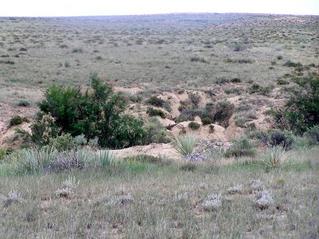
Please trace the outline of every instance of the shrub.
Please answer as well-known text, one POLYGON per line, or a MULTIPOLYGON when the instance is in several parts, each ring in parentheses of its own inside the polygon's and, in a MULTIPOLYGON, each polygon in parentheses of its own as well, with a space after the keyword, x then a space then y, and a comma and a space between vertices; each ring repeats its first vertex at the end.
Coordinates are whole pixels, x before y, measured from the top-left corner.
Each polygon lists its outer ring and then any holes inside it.
POLYGON ((24 107, 28 107, 32 104, 27 100, 20 100, 17 104, 17 106, 24 107))
POLYGON ((319 124, 319 74, 311 74, 310 76, 302 78, 298 78, 294 81, 297 83, 298 87, 295 91, 292 92, 289 100, 283 109, 274 112, 274 118, 277 126, 284 129, 291 130, 295 133, 301 135, 308 130, 307 129, 319 124))
POLYGON ((7 150, 2 148, 0 148, 0 161, 4 159, 7 154, 7 150))
POLYGON ((31 125, 32 134, 31 138, 34 143, 41 146, 49 144, 51 138, 53 138, 57 137, 60 131, 60 128, 56 126, 55 121, 55 119, 50 115, 52 114, 45 114, 39 113, 37 117, 37 121, 31 125))
MULTIPOLYGON (((231 103, 227 101, 221 101, 216 104, 213 109, 213 121, 216 122, 225 127, 228 127, 229 123, 229 120, 233 114, 234 110, 234 105, 231 103)), ((208 109, 207 106, 206 104, 206 109, 208 109)))
POLYGON ((50 137, 49 142, 49 146, 53 147, 55 149, 60 152, 63 151, 65 151, 73 149, 76 147, 76 144, 73 138, 70 134, 63 134, 51 139, 50 137))
POLYGON ((158 107, 163 107, 165 101, 162 99, 155 96, 153 96, 149 98, 146 102, 148 104, 158 107))
POLYGON ((268 132, 254 132, 256 133, 252 136, 255 138, 256 138, 262 143, 267 146, 272 147, 281 147, 286 150, 287 150, 291 149, 294 143, 294 138, 291 132, 286 131, 282 131, 277 129, 276 130, 272 130, 268 132))
POLYGON ((196 144, 196 138, 191 135, 184 135, 176 137, 174 142, 174 146, 177 151, 184 156, 186 156, 192 153, 196 144))
POLYGON ((23 123, 24 122, 29 122, 29 120, 27 118, 19 116, 20 115, 15 115, 17 116, 14 116, 10 119, 9 126, 10 127, 19 125, 23 123))
POLYGON ((201 120, 203 125, 208 125, 213 123, 212 119, 206 116, 207 117, 202 117, 201 120))
POLYGON ((264 87, 256 83, 255 83, 248 89, 250 90, 248 90, 250 94, 259 93, 263 95, 268 95, 271 91, 273 87, 274 86, 266 86, 264 87))
POLYGON ((167 135, 166 132, 166 128, 163 127, 157 118, 154 117, 150 118, 148 123, 145 126, 146 135, 144 140, 144 144, 157 143, 168 143, 171 141, 167 135))
POLYGON ((142 141, 145 134, 143 127, 143 122, 127 115, 123 114, 126 105, 123 97, 118 94, 113 93, 111 87, 101 82, 97 76, 93 75, 91 78, 91 88, 82 93, 79 88, 53 86, 48 89, 46 93, 45 98, 39 105, 41 112, 32 129, 33 138, 42 144, 48 144, 47 137, 51 136, 55 137, 62 133, 70 133, 73 137, 82 134, 89 140, 93 139, 97 137, 99 145, 103 147, 112 147, 121 148, 138 144, 142 141), (54 119, 49 122, 43 122, 43 117, 48 114, 54 119), (45 140, 41 139, 45 132, 45 140))
POLYGON ((234 141, 234 142, 230 148, 226 150, 225 155, 225 157, 245 157, 243 156, 251 157, 255 156, 256 152, 256 151, 253 144, 246 138, 241 138, 241 139, 234 141))
POLYGON ((161 116, 159 117, 164 118, 166 117, 165 112, 159 109, 155 109, 155 108, 150 107, 148 108, 146 113, 150 116, 161 116))
POLYGON ((280 167, 281 163, 282 165, 283 158, 285 154, 285 150, 281 147, 274 147, 270 149, 269 150, 264 160, 265 166, 266 164, 266 169, 271 169, 280 167))
POLYGON ((302 64, 298 62, 299 63, 296 63, 292 61, 289 60, 283 64, 283 66, 292 67, 302 67, 302 64))
POLYGON ((294 141, 293 136, 290 132, 283 131, 277 130, 272 130, 269 135, 268 144, 272 147, 280 146, 286 150, 287 150, 291 149, 294 141))
POLYGON ((319 125, 317 125, 311 128, 306 131, 305 136, 307 139, 310 145, 318 145, 319 143, 319 125))
POLYGON ((199 129, 200 128, 200 124, 196 122, 193 121, 189 123, 188 126, 190 129, 195 130, 199 129))

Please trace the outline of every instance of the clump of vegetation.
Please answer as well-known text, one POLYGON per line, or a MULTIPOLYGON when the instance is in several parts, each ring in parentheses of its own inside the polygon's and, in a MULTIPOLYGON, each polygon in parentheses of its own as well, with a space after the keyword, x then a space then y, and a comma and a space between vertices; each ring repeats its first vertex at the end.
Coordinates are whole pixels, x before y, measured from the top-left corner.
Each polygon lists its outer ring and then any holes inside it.
POLYGON ((289 100, 283 109, 275 111, 274 114, 275 121, 278 127, 285 129, 290 130, 297 134, 301 135, 308 130, 307 129, 317 125, 319 125, 319 74, 312 74, 307 77, 301 78, 297 78, 295 81, 298 86, 292 93, 289 100))
POLYGON ((283 66, 292 67, 302 67, 302 64, 298 62, 299 63, 296 63, 290 60, 289 60, 283 64, 283 66))
POLYGON ((285 154, 285 150, 281 147, 277 147, 279 146, 269 149, 269 150, 265 157, 264 162, 266 166, 266 169, 272 169, 280 167, 283 161, 284 156, 285 154))
POLYGON ((230 148, 226 150, 225 155, 225 157, 251 157, 255 156, 256 152, 254 145, 253 145, 249 139, 245 138, 242 138, 238 140, 235 140, 230 148))
POLYGON ((171 141, 166 132, 166 128, 164 128, 158 120, 157 118, 153 117, 151 118, 150 118, 148 123, 145 125, 146 135, 144 141, 145 144, 156 143, 168 143, 171 141))
POLYGON ((3 148, 0 148, 0 161, 4 159, 7 154, 7 150, 3 148))
POLYGON ((305 136, 307 139, 310 145, 318 145, 319 143, 319 125, 317 125, 311 128, 306 131, 305 136))
POLYGON ((153 96, 149 98, 146 102, 146 103, 154 106, 163 108, 170 112, 171 111, 171 107, 170 107, 169 103, 162 99, 156 96, 153 96))
POLYGON ((26 117, 22 117, 18 115, 17 115, 15 116, 14 116, 10 119, 9 126, 10 127, 16 126, 22 124, 24 122, 29 122, 29 121, 26 117))
POLYGON ((204 116, 206 117, 202 117, 201 120, 203 125, 208 125, 213 123, 212 119, 210 117, 204 116))
POLYGON ((175 148, 181 155, 186 156, 192 153, 193 152, 197 141, 196 141, 195 137, 189 134, 185 134, 187 135, 182 135, 175 138, 174 145, 175 148))
POLYGON ((285 150, 289 150, 293 147, 294 143, 294 138, 292 133, 288 131, 284 131, 276 129, 268 132, 257 132, 254 137, 258 139, 263 144, 269 147, 281 147, 285 150))
POLYGON ((229 123, 229 119, 230 119, 234 112, 234 108, 235 108, 233 104, 227 101, 221 101, 214 104, 207 104, 203 113, 203 117, 208 117, 213 121, 211 122, 216 122, 223 126, 224 127, 228 127, 229 123))
POLYGON ((50 137, 49 142, 49 146, 54 148, 60 152, 63 151, 67 151, 75 148, 76 147, 76 143, 74 139, 71 135, 72 134, 63 134, 51 139, 50 137))
POLYGON ((94 74, 91 78, 91 87, 83 93, 77 88, 54 86, 50 87, 47 91, 44 99, 39 105, 41 111, 38 115, 37 120, 32 127, 32 137, 35 142, 41 145, 48 144, 51 137, 56 137, 64 133, 68 133, 74 137, 83 134, 89 140, 98 137, 98 142, 101 147, 120 148, 136 145, 142 143, 146 134, 142 121, 131 116, 123 114, 125 107, 125 101, 122 96, 113 93, 111 87, 105 84, 94 74))
POLYGON ((188 126, 190 129, 195 130, 199 129, 200 128, 200 124, 194 121, 193 121, 189 123, 188 126))
POLYGON ((20 100, 17 104, 17 106, 24 107, 28 107, 32 104, 27 100, 24 99, 20 100))
POLYGON ((260 85, 256 83, 254 83, 248 90, 250 94, 258 93, 264 95, 268 95, 271 91, 273 88, 273 86, 265 86, 265 87, 260 85))
POLYGON ((150 107, 148 108, 146 113, 150 116, 160 116, 162 118, 166 118, 165 112, 159 109, 154 108, 150 107))

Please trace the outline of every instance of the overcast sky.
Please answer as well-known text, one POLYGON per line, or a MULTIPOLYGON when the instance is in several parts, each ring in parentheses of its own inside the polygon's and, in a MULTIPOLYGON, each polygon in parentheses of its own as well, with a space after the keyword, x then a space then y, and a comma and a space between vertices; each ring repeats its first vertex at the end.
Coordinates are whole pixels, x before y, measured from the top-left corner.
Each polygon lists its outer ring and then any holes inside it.
POLYGON ((195 12, 235 12, 258 13, 272 13, 295 14, 310 14, 319 15, 319 0, 0 0, 0 16, 65 16, 110 15, 150 14, 159 13, 195 12))

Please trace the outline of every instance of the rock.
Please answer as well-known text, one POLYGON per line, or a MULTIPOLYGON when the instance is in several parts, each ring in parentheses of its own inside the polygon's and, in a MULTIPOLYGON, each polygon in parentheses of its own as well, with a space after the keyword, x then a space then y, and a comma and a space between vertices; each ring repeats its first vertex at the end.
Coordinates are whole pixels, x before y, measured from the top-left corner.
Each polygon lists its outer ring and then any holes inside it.
POLYGON ((262 191, 264 188, 264 184, 258 179, 256 180, 252 180, 250 184, 250 190, 253 192, 258 191, 262 191))
POLYGON ((222 199, 221 194, 214 193, 209 195, 208 196, 204 201, 203 200, 202 206, 204 210, 209 211, 213 211, 219 209, 222 205, 222 199))
POLYGON ((241 194, 243 191, 243 186, 241 185, 237 185, 232 187, 231 187, 227 189, 227 193, 230 194, 241 194))
POLYGON ((274 203, 271 193, 268 191, 264 190, 259 194, 257 196, 256 201, 255 203, 258 208, 262 210, 266 209, 273 205, 274 203))

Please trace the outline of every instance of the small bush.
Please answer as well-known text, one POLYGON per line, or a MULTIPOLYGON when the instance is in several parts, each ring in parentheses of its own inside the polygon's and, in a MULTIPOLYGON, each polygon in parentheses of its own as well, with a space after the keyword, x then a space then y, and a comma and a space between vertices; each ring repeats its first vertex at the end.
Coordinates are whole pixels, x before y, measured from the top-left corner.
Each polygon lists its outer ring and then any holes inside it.
POLYGON ((50 138, 49 141, 49 146, 53 147, 54 148, 60 152, 63 151, 67 151, 76 148, 76 144, 73 138, 70 134, 63 134, 54 138, 50 138))
POLYGON ((183 135, 175 138, 174 145, 175 148, 181 155, 186 156, 192 153, 195 147, 196 143, 196 138, 191 135, 183 135))
POLYGON ((299 63, 296 63, 292 61, 288 60, 289 61, 285 62, 283 66, 292 67, 302 67, 302 64, 298 62, 299 63))
POLYGON ((281 147, 277 147, 270 148, 264 160, 265 166, 266 164, 266 169, 271 169, 280 167, 282 163, 285 154, 285 150, 281 147))
MULTIPOLYGON (((228 127, 229 123, 229 120, 233 114, 235 108, 233 104, 227 101, 221 101, 216 104, 213 109, 213 121, 216 122, 217 122, 224 127, 228 127)), ((206 108, 207 110, 207 105, 206 108)))
POLYGON ((314 126, 319 125, 319 74, 311 74, 309 77, 300 78, 294 79, 298 86, 295 90, 291 92, 291 95, 289 100, 283 109, 275 111, 273 115, 276 123, 278 127, 284 129, 293 131, 296 134, 301 135, 305 132, 310 128, 314 126))
POLYGON ((166 131, 166 127, 165 129, 158 120, 158 119, 154 117, 155 118, 150 118, 148 123, 145 126, 146 134, 144 142, 144 144, 157 143, 168 143, 171 141, 167 135, 166 131))
POLYGON ((196 122, 193 121, 189 123, 188 126, 190 129, 195 130, 199 129, 200 128, 200 124, 196 122))
POLYGON ((212 119, 206 116, 207 117, 202 117, 201 120, 203 125, 208 125, 213 123, 212 119))
POLYGON ((9 126, 10 127, 16 126, 22 124, 24 122, 29 122, 29 120, 27 118, 19 116, 20 115, 15 115, 17 116, 14 116, 10 119, 9 126))
POLYGON ((7 150, 2 148, 0 148, 0 161, 4 159, 7 154, 7 150))
POLYGON ((230 148, 226 150, 225 155, 225 157, 251 157, 255 156, 256 152, 256 151, 253 144, 246 138, 241 138, 241 139, 234 141, 234 142, 230 148))
POLYGON ((161 116, 159 117, 164 118, 166 117, 165 112, 159 109, 155 109, 155 108, 150 107, 148 108, 146 113, 150 116, 161 116))
POLYGON ((20 100, 17 104, 17 106, 24 107, 28 107, 32 104, 27 100, 20 100))
POLYGON ((311 128, 306 131, 305 136, 308 141, 310 145, 318 145, 319 143, 319 125, 315 126, 311 128))
POLYGON ((158 107, 163 107, 165 101, 162 99, 155 96, 153 96, 149 98, 146 102, 148 104, 158 107))
POLYGON ((42 144, 48 144, 48 139, 64 133, 69 133, 74 137, 83 134, 87 140, 98 138, 98 142, 101 147, 111 147, 122 148, 138 144, 143 141, 145 134, 142 121, 133 117, 123 114, 126 104, 125 100, 121 95, 114 93, 109 85, 103 83, 96 75, 92 75, 91 80, 91 87, 82 93, 79 88, 68 88, 57 86, 53 86, 48 89, 46 93, 45 98, 39 105, 41 112, 37 120, 32 127, 32 135, 35 142, 42 144), (50 115, 51 119, 46 119, 45 115, 50 115))

